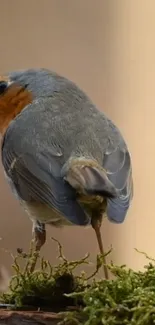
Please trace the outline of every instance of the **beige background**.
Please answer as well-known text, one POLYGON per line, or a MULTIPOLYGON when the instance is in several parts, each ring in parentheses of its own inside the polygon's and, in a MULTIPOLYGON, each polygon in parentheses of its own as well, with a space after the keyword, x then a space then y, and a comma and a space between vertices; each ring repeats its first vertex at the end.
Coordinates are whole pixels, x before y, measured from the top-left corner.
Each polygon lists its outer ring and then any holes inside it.
MULTIPOLYGON (((127 263, 130 267, 141 268, 145 259, 141 256, 134 252, 134 246, 155 256, 155 195, 154 190, 155 176, 154 172, 155 158, 155 21, 155 0, 149 0, 53 0, 5 0, 1 0, 0 13, 0 69, 1 73, 11 70, 33 67, 48 67, 72 79, 89 94, 96 104, 108 114, 119 126, 127 141, 132 155, 135 184, 135 195, 132 207, 124 224, 119 226, 113 225, 106 222, 102 229, 106 250, 112 244, 114 249, 112 257, 116 263, 127 263)), ((18 247, 28 248, 31 237, 31 223, 22 211, 13 196, 4 178, 2 167, 0 173, 0 236, 4 239, 0 242, 0 246, 13 251, 18 247)), ((89 251, 93 262, 98 249, 95 237, 92 229, 73 228, 56 231, 51 228, 48 232, 48 241, 42 252, 54 263, 57 255, 56 246, 50 239, 52 235, 58 238, 64 246, 65 254, 68 258, 79 258, 89 251)), ((10 267, 10 256, 1 251, 0 256, 1 262, 10 267)))

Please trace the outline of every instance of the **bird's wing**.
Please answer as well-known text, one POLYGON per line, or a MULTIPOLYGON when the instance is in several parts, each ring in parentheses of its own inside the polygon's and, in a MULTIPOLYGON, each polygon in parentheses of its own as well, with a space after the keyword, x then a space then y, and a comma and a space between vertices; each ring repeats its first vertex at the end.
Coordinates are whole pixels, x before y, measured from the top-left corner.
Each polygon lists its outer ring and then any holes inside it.
POLYGON ((105 154, 103 164, 104 168, 106 169, 109 180, 113 183, 119 194, 117 198, 112 199, 108 199, 107 210, 107 215, 109 220, 116 223, 122 223, 125 218, 133 196, 133 185, 132 172, 131 159, 127 147, 122 145, 123 141, 115 148, 109 148, 105 154))
POLYGON ((60 214, 67 218, 72 223, 78 225, 86 225, 90 223, 89 217, 85 213, 76 200, 76 191, 66 182, 61 177, 57 176, 55 171, 59 168, 60 150, 56 151, 56 147, 50 148, 50 154, 46 151, 46 147, 43 152, 39 152, 39 156, 35 156, 36 152, 36 148, 30 142, 30 150, 25 149, 21 150, 21 146, 18 145, 19 141, 17 136, 17 142, 13 136, 11 130, 13 126, 10 126, 5 135, 2 148, 2 161, 6 174, 11 179, 20 198, 25 201, 36 201, 44 203, 53 208, 60 214))

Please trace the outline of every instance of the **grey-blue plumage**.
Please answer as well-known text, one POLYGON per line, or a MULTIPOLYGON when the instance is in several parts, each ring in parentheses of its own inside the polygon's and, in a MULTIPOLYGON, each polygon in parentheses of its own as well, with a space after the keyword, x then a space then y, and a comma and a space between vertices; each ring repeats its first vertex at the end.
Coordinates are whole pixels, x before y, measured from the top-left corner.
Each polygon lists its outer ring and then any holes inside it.
POLYGON ((106 171, 109 180, 116 191, 117 195, 107 197, 107 205, 106 212, 109 219, 112 222, 120 223, 124 221, 133 196, 133 188, 131 158, 126 144, 119 130, 106 116, 103 112, 99 111, 86 94, 72 82, 65 78, 60 76, 55 73, 45 69, 30 70, 14 72, 9 74, 11 80, 25 86, 33 95, 33 102, 23 109, 19 115, 11 122, 5 134, 2 147, 2 162, 9 181, 21 200, 27 202, 38 201, 49 206, 59 212, 72 223, 78 225, 86 225, 91 222, 90 217, 77 200, 77 190, 66 181, 62 172, 64 165, 67 165, 73 159, 84 159, 94 161, 106 171))

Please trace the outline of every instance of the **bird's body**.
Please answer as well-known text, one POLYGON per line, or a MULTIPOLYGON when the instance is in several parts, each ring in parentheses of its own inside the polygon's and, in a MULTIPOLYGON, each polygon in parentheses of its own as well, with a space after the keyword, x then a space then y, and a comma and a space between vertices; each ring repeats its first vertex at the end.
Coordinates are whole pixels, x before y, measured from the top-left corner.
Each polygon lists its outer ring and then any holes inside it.
POLYGON ((121 134, 115 125, 106 117, 104 113, 98 110, 85 93, 69 80, 45 69, 14 72, 6 76, 12 83, 0 97, 0 130, 3 136, 2 147, 2 161, 7 178, 13 190, 35 225, 50 224, 54 226, 59 226, 67 224, 80 225, 89 225, 94 217, 100 218, 105 211, 109 220, 118 223, 123 222, 131 202, 133 191, 131 161, 127 146, 121 134), (8 115, 5 117, 4 107, 8 96, 10 96, 8 115), (18 110, 17 105, 19 94, 24 99, 18 110), (14 108, 10 104, 13 98, 14 108), (9 113, 16 110, 13 114, 9 113), (20 90, 18 94, 18 86, 20 90))

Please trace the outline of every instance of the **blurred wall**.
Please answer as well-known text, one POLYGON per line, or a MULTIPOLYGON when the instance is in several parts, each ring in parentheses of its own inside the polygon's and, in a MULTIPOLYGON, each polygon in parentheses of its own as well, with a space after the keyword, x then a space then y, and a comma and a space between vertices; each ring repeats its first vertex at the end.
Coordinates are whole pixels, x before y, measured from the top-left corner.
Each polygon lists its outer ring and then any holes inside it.
MULTIPOLYGON (((134 251, 134 246, 155 256, 155 219, 154 208, 155 197, 154 188, 155 176, 154 172, 155 158, 155 92, 154 88, 155 80, 155 39, 154 35, 155 27, 155 0, 78 0, 32 0, 23 1, 19 0, 9 1, 1 1, 0 16, 0 72, 4 73, 10 70, 33 67, 46 67, 54 70, 73 80, 88 93, 101 110, 102 109, 117 123, 126 139, 132 155, 135 184, 135 196, 132 207, 124 224, 119 226, 113 225, 105 222, 102 228, 103 237, 106 251, 112 243, 114 250, 112 256, 115 263, 126 263, 133 268, 141 268, 145 259, 134 251)), ((0 243, 0 259, 10 268, 11 256, 3 251, 2 247, 15 252, 17 247, 28 248, 31 237, 31 223, 21 210, 18 203, 13 196, 6 182, 1 167, 0 174, 0 235, 2 239, 0 243)), ((55 262, 57 254, 55 242, 54 244, 49 237, 54 236, 63 243, 65 255, 69 258, 79 258, 89 251, 93 262, 98 249, 95 236, 92 229, 66 228, 60 231, 48 227, 48 241, 42 251, 51 261, 55 262)))

